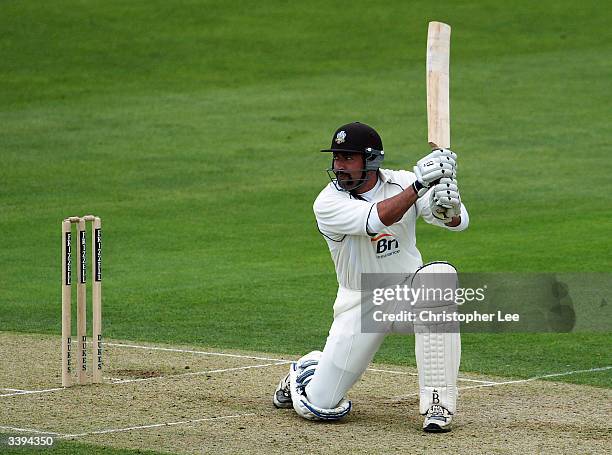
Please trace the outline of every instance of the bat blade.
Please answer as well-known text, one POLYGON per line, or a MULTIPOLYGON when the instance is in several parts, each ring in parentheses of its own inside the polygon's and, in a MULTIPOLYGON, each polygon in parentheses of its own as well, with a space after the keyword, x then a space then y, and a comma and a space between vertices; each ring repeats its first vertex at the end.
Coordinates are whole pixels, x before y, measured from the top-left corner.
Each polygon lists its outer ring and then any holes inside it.
POLYGON ((450 148, 450 108, 449 85, 450 41, 451 27, 447 24, 440 22, 430 22, 428 29, 426 64, 427 98, 428 138, 429 145, 433 148, 450 148))

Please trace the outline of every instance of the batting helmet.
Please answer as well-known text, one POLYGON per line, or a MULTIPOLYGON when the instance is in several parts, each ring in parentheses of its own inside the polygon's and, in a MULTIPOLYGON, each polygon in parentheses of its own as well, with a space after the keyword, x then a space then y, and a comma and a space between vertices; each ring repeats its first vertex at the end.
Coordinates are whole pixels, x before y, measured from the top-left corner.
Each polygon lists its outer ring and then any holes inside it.
POLYGON ((337 129, 333 136, 330 148, 321 150, 321 152, 345 152, 362 153, 364 157, 364 171, 375 171, 379 169, 384 159, 384 154, 382 140, 378 133, 370 126, 366 124, 358 122, 354 122, 342 126, 337 129))

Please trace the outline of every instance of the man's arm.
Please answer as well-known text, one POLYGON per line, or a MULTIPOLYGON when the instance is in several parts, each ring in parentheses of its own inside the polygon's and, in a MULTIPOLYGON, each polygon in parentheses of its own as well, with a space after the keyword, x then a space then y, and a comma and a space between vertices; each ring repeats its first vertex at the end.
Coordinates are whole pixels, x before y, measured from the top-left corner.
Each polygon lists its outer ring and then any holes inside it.
POLYGON ((374 209, 375 204, 357 199, 352 199, 347 193, 339 192, 335 190, 329 192, 324 190, 315 201, 313 207, 319 231, 327 237, 341 237, 345 235, 370 235, 367 231, 368 219, 370 214, 374 209))
POLYGON ((416 179, 411 186, 407 188, 397 195, 380 202, 377 205, 377 210, 380 220, 385 226, 389 226, 400 220, 403 216, 414 204, 417 199, 425 194, 433 183, 447 177, 454 178, 456 165, 456 154, 450 150, 444 149, 437 149, 418 161, 414 168, 416 179))
MULTIPOLYGON (((410 186, 397 195, 379 202, 376 205, 377 210, 380 220, 385 226, 389 226, 399 221, 410 208, 414 205, 418 198, 414 188, 410 186)), ((454 216, 451 221, 444 224, 449 227, 455 227, 461 224, 461 215, 457 216, 454 216)))
POLYGON ((453 231, 461 231, 466 229, 469 224, 469 214, 464 204, 459 200, 459 207, 451 208, 442 208, 446 211, 451 210, 455 213, 450 214, 448 218, 441 217, 433 212, 438 208, 430 193, 430 197, 421 197, 416 203, 417 212, 427 223, 446 228, 453 231))
POLYGON ((412 186, 410 186, 398 194, 392 197, 379 202, 378 202, 376 206, 380 220, 385 226, 389 226, 400 220, 404 215, 414 204, 418 198, 417 194, 412 186))
MULTIPOLYGON (((466 207, 462 202, 459 215, 454 216, 450 222, 444 223, 444 226, 448 229, 454 231, 462 231, 468 228, 469 224, 469 215, 466 207)), ((442 222, 439 219, 440 225, 442 222)), ((433 216, 430 218, 434 218, 433 216)))
POLYGON ((451 227, 456 227, 460 225, 461 223, 461 216, 453 216, 451 222, 445 223, 446 226, 451 227))

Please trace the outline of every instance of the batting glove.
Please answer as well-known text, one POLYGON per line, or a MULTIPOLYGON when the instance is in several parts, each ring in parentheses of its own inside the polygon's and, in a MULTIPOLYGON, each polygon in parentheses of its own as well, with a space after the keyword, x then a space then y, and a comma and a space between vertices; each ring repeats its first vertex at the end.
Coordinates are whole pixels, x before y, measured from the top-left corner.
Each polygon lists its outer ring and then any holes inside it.
POLYGON ((461 199, 456 179, 450 178, 442 178, 438 184, 434 185, 430 194, 430 199, 429 203, 432 214, 436 218, 446 223, 450 222, 454 216, 459 216, 461 212, 461 199))
POLYGON ((436 149, 426 156, 417 162, 413 169, 416 176, 416 180, 412 185, 419 198, 425 194, 432 184, 436 184, 443 178, 449 178, 454 179, 456 176, 456 170, 457 166, 456 161, 457 157, 455 153, 447 149, 436 149))

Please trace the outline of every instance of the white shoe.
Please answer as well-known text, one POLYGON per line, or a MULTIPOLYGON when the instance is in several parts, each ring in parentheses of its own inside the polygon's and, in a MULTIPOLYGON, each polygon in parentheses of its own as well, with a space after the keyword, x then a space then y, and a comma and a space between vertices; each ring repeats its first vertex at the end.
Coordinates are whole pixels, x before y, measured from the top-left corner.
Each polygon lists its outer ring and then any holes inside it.
POLYGON ((442 406, 438 405, 432 405, 427 412, 423 425, 423 430, 426 432, 446 432, 451 431, 452 413, 442 406))
POLYGON ((273 401, 274 405, 278 408, 293 408, 293 404, 291 396, 290 384, 289 373, 284 378, 280 380, 273 397, 273 401))

